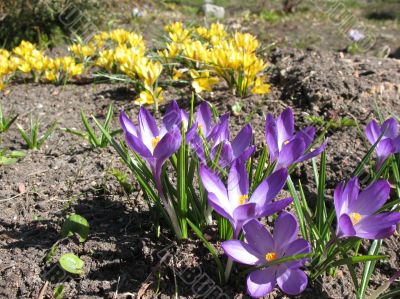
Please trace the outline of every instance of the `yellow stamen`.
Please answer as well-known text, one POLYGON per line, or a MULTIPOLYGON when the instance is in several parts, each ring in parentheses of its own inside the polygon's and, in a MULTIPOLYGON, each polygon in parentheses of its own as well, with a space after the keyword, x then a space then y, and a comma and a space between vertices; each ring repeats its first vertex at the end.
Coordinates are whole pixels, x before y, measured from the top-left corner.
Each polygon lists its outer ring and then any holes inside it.
POLYGON ((287 140, 282 143, 285 145, 287 145, 289 142, 289 140, 287 140))
POLYGON ((239 203, 240 205, 244 204, 247 200, 248 198, 248 194, 243 194, 245 195, 241 195, 239 198, 239 203))
POLYGON ((154 150, 161 138, 160 136, 155 136, 157 137, 152 138, 151 141, 153 149, 154 150))
POLYGON ((358 213, 350 213, 350 215, 349 215, 353 225, 357 224, 361 219, 363 217, 358 213))
POLYGON ((269 252, 265 255, 265 259, 268 263, 269 262, 276 260, 278 257, 278 256, 276 252, 269 252))

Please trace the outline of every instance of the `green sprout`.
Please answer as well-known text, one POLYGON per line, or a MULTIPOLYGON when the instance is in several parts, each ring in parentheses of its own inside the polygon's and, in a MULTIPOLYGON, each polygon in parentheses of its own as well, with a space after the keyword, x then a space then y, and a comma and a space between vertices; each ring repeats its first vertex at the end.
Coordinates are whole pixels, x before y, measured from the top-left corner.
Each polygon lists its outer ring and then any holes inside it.
POLYGON ((39 135, 40 123, 38 119, 34 119, 31 115, 30 120, 30 125, 29 129, 30 133, 27 132, 21 125, 17 123, 17 128, 21 136, 24 140, 26 142, 27 146, 29 149, 38 150, 51 135, 54 131, 56 127, 57 124, 55 120, 40 138, 39 135))
MULTIPOLYGON (((83 110, 81 110, 80 114, 82 122, 84 126, 86 131, 81 131, 73 129, 67 128, 62 129, 68 133, 78 136, 84 139, 90 143, 93 148, 104 148, 110 143, 103 132, 100 137, 97 136, 93 128, 89 123, 87 116, 83 110)), ((110 128, 112 120, 113 114, 113 109, 112 105, 110 105, 107 113, 105 122, 103 126, 112 137, 122 132, 122 130, 120 129, 110 132, 110 128)))

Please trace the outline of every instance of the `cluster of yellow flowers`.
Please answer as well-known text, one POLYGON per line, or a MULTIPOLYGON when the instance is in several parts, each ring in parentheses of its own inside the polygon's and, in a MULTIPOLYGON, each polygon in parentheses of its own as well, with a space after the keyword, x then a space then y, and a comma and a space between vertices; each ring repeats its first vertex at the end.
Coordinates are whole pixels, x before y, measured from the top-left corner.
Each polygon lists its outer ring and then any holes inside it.
POLYGON ((126 80, 133 83, 140 96, 135 100, 139 104, 153 104, 157 106, 162 99, 162 89, 158 84, 158 80, 164 69, 173 81, 190 82, 194 90, 198 93, 205 91, 212 91, 213 86, 219 83, 222 78, 235 93, 240 96, 244 96, 250 91, 256 94, 269 93, 269 85, 265 83, 266 78, 262 74, 267 65, 257 54, 259 43, 254 36, 237 32, 233 34, 226 32, 223 25, 216 23, 211 25, 209 29, 204 27, 193 27, 187 28, 179 22, 165 26, 168 40, 164 49, 159 50, 157 55, 148 51, 141 35, 134 32, 118 29, 108 32, 102 32, 94 36, 86 43, 80 42, 69 46, 70 56, 52 58, 46 55, 32 44, 24 41, 10 52, 0 49, 0 91, 15 73, 30 74, 36 83, 41 81, 59 83, 66 83, 69 79, 77 77, 88 71, 100 71, 100 75, 123 75, 126 80))
POLYGON ((94 36, 92 40, 86 45, 74 44, 70 48, 78 60, 87 63, 91 62, 93 66, 100 68, 111 74, 123 74, 129 77, 133 81, 137 83, 136 89, 140 94, 139 98, 136 100, 138 104, 158 104, 162 99, 162 89, 157 86, 157 80, 161 74, 163 68, 161 63, 152 59, 146 55, 146 48, 142 36, 136 33, 127 31, 122 29, 117 29, 110 32, 102 32, 94 36))
POLYGON ((255 37, 250 34, 237 32, 231 35, 226 32, 223 25, 218 23, 212 24, 209 29, 202 27, 198 27, 189 29, 184 27, 183 23, 177 22, 165 27, 169 40, 164 50, 158 52, 166 64, 175 66, 170 72, 173 79, 177 80, 181 79, 187 70, 192 80, 192 85, 196 92, 207 91, 211 91, 213 85, 217 84, 220 78, 226 81, 229 87, 233 89, 235 93, 241 96, 245 96, 250 89, 253 94, 264 94, 269 92, 270 86, 265 83, 266 77, 261 75, 268 65, 258 56, 256 52, 259 47, 259 43, 255 37))
POLYGON ((44 52, 37 49, 34 44, 23 40, 20 45, 16 47, 10 52, 0 48, 0 90, 4 88, 7 81, 16 73, 30 74, 35 82, 44 81, 56 82, 60 83, 64 80, 75 77, 83 73, 84 68, 83 64, 77 64, 74 58, 70 56, 55 58, 51 58, 45 55, 44 52))

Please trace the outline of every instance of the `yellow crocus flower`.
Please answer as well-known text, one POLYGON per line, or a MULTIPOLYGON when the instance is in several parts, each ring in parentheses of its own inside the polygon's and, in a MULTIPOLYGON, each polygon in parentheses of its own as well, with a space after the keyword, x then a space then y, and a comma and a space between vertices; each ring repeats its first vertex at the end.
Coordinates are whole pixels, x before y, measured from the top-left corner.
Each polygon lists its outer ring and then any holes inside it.
POLYGON ((270 92, 270 87, 272 87, 268 84, 264 84, 265 76, 261 76, 263 77, 257 77, 255 81, 254 86, 251 91, 254 94, 266 94, 270 92))
POLYGON ((190 72, 191 77, 195 80, 192 81, 192 86, 195 90, 196 93, 201 93, 199 92, 206 91, 210 92, 212 91, 212 87, 220 81, 217 77, 210 77, 209 71, 205 71, 200 73, 195 70, 191 69, 190 72))

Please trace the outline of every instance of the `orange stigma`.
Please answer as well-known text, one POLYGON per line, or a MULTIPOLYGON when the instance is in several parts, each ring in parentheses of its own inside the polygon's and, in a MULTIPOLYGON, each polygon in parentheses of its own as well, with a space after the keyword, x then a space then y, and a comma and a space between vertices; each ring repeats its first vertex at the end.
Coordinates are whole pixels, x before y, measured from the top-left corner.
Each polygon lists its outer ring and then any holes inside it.
POLYGON ((265 255, 265 259, 268 263, 269 262, 276 260, 278 257, 278 256, 276 252, 269 252, 265 255))
POLYGON ((248 198, 248 194, 243 194, 245 195, 241 195, 239 198, 239 204, 242 205, 246 202, 248 198))
POLYGON ((159 142, 161 138, 162 137, 158 136, 153 138, 152 137, 151 141, 153 149, 153 151, 159 142))
POLYGON ((350 216, 349 214, 352 224, 354 225, 356 224, 361 220, 362 216, 358 213, 350 213, 350 216))

